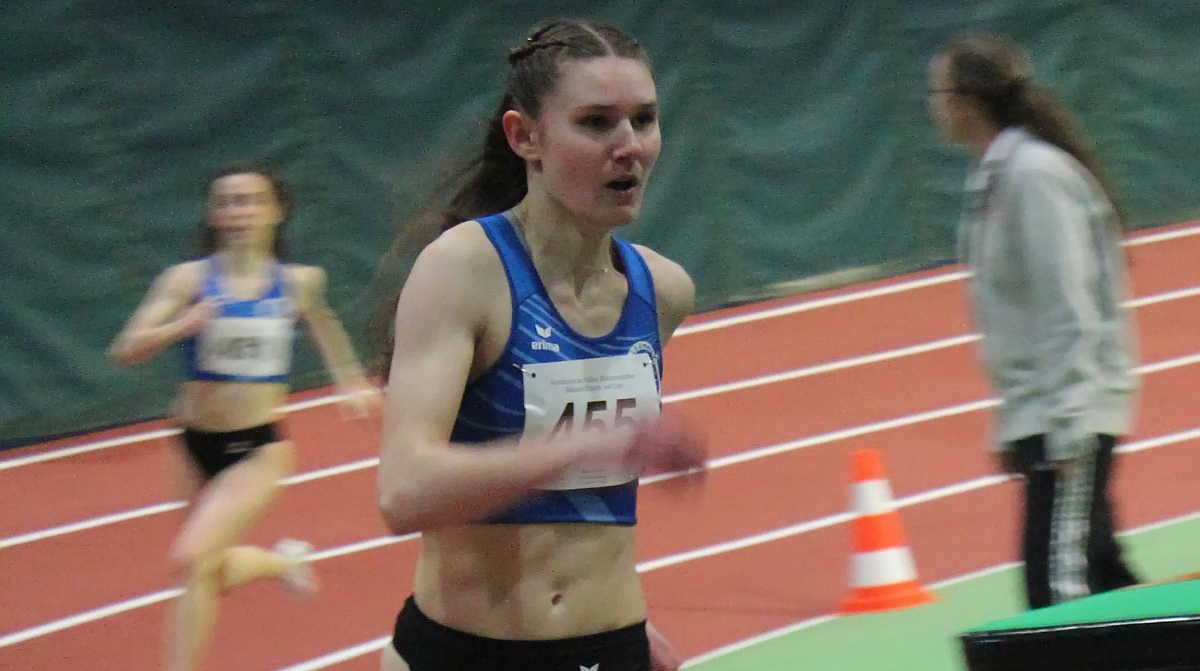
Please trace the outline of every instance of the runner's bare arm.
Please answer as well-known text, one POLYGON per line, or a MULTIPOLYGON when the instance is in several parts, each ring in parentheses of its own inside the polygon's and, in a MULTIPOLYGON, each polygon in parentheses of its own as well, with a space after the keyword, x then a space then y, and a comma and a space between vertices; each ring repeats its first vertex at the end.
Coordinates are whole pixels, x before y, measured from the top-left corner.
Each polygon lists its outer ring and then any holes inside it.
POLYGON ((198 292, 201 267, 198 262, 189 262, 170 267, 160 274, 139 306, 107 350, 110 358, 123 365, 133 365, 147 360, 169 345, 202 329, 215 312, 215 305, 209 301, 193 302, 198 292))
POLYGON ((287 267, 291 282, 298 295, 300 313, 329 373, 333 378, 339 393, 345 395, 345 400, 359 415, 371 415, 378 403, 378 390, 367 378, 359 362, 350 339, 337 315, 326 299, 327 276, 322 268, 314 266, 302 266, 293 264, 287 267))
POLYGON ((638 250, 644 258, 653 277, 659 316, 660 336, 664 346, 684 319, 693 312, 695 301, 695 284, 683 267, 649 248, 638 246, 638 250))

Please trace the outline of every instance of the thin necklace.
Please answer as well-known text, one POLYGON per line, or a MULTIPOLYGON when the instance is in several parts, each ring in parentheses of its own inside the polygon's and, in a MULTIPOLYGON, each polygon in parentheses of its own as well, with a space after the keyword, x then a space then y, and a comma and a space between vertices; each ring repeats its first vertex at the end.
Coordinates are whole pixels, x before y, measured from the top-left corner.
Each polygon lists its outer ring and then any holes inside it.
MULTIPOLYGON (((529 256, 531 261, 533 261, 533 252, 526 235, 524 220, 517 206, 515 206, 509 210, 513 215, 511 219, 512 224, 519 241, 529 256)), ((604 275, 614 270, 614 268, 607 266, 593 267, 581 266, 581 269, 589 273, 593 273, 604 275)), ((610 242, 610 248, 609 253, 610 259, 615 265, 616 259, 616 251, 615 242, 610 242)))

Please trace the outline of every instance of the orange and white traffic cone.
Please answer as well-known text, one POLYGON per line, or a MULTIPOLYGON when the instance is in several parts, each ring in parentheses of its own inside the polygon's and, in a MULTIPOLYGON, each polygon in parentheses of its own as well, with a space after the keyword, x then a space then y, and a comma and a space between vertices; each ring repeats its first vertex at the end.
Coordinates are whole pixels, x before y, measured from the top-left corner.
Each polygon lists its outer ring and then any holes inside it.
POLYGON ((851 561, 851 594, 842 604, 841 613, 855 613, 896 609, 915 606, 934 600, 935 596, 917 582, 915 565, 905 540, 899 517, 893 506, 890 486, 885 476, 880 451, 873 449, 865 449, 854 452, 852 463, 852 500, 857 516, 853 523, 853 555, 851 561))

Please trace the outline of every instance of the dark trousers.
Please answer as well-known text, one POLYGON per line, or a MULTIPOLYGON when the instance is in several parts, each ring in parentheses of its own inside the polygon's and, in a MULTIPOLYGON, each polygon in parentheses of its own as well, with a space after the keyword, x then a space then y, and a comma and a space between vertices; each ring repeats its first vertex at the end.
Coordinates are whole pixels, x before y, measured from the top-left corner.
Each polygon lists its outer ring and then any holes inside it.
POLYGON ((1082 457, 1064 474, 1046 462, 1044 436, 1037 435, 1012 443, 1012 467, 1025 478, 1025 503, 1022 548, 1026 594, 1029 608, 1038 608, 1135 584, 1137 579, 1122 558, 1122 550, 1114 534, 1114 512, 1109 490, 1116 442, 1114 436, 1096 435, 1097 448, 1093 453, 1082 457))

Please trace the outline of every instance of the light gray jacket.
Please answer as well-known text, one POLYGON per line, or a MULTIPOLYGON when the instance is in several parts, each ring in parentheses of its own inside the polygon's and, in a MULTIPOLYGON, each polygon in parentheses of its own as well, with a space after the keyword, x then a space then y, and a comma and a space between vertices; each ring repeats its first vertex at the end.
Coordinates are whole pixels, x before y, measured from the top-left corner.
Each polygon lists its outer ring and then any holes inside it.
POLYGON ((1080 456, 1093 445, 1091 434, 1126 435, 1132 430, 1137 382, 1133 369, 1137 359, 1131 316, 1121 304, 1128 297, 1123 252, 1115 233, 1113 208, 1095 178, 1069 154, 1019 128, 1008 128, 995 139, 967 180, 965 208, 959 230, 959 253, 972 272, 969 286, 974 322, 980 334, 983 364, 1003 402, 997 417, 997 450, 1005 450, 1010 442, 1031 435, 1046 434, 1047 459, 1056 460, 1080 456))

